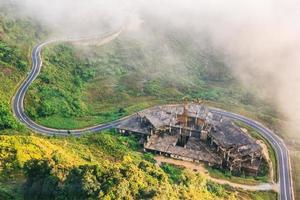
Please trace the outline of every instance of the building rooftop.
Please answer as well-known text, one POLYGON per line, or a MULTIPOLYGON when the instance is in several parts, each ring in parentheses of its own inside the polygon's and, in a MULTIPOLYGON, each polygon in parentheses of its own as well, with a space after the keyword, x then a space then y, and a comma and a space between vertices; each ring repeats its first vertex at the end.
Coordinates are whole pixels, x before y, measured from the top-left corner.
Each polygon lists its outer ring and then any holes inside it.
POLYGON ((121 122, 117 127, 118 128, 122 128, 120 129, 131 131, 136 133, 149 134, 149 127, 143 126, 142 125, 138 115, 133 115, 133 116, 121 122))
MULTIPOLYGON (((255 150, 260 147, 255 140, 250 137, 245 133, 229 119, 225 117, 209 112, 208 109, 201 105, 195 104, 188 104, 187 106, 188 116, 192 116, 201 118, 205 118, 207 122, 214 125, 214 130, 210 132, 214 140, 214 141, 223 147, 228 148, 235 146, 235 147, 244 146, 244 151, 255 150)), ((135 115, 122 122, 117 128, 121 128, 127 130, 144 134, 150 134, 150 129, 146 126, 141 123, 140 117, 145 118, 151 123, 154 128, 158 129, 162 127, 171 125, 176 127, 176 115, 184 113, 184 105, 168 105, 166 106, 157 106, 138 113, 135 115)))
MULTIPOLYGON (((171 124, 174 125, 176 124, 176 115, 180 115, 184 113, 184 105, 168 105, 164 106, 158 106, 148 109, 144 111, 138 112, 138 116, 139 115, 148 119, 151 124, 156 128, 158 128, 162 126, 166 126, 171 124)), ((200 118, 211 121, 213 116, 208 110, 205 106, 197 104, 191 103, 186 105, 187 113, 188 117, 195 117, 200 118)))
POLYGON ((230 120, 229 119, 223 118, 221 122, 215 125, 215 130, 211 132, 211 134, 217 143, 223 147, 240 146, 251 144, 256 144, 255 140, 250 137, 246 134, 230 120))
POLYGON ((173 113, 169 113, 164 110, 160 109, 159 108, 159 107, 154 108, 156 109, 151 109, 140 112, 138 114, 140 117, 148 119, 151 124, 152 124, 154 128, 159 128, 163 126, 165 126, 176 123, 175 119, 176 115, 173 113))
POLYGON ((188 144, 187 142, 186 148, 178 146, 176 146, 177 138, 177 136, 172 136, 167 134, 161 135, 157 135, 153 134, 149 139, 147 146, 144 147, 148 149, 149 150, 151 150, 163 152, 192 159, 193 160, 199 160, 215 164, 221 164, 222 162, 218 155, 211 151, 203 145, 199 145, 200 141, 195 138, 193 138, 189 139, 188 144))
MULTIPOLYGON (((139 112, 121 123, 117 128, 137 133, 148 135, 147 142, 143 144, 145 149, 186 158, 193 160, 200 160, 214 164, 221 165, 222 163, 223 155, 218 155, 219 150, 226 151, 229 157, 238 160, 244 160, 251 159, 251 156, 259 156, 261 151, 261 146, 240 128, 230 119, 221 115, 211 113, 208 108, 197 104, 191 103, 184 105, 174 105, 158 106, 139 112), (200 140, 201 134, 205 134, 203 128, 207 125, 212 127, 207 134, 205 139, 200 140), (189 125, 183 125, 180 122, 181 118, 187 119, 186 117, 191 117, 194 119, 189 121, 189 125), (205 121, 203 126, 197 125, 198 121, 205 121), (219 148, 213 147, 210 142, 212 140, 219 148), (151 130, 154 134, 150 135, 151 130), (201 128, 195 128, 196 126, 201 128)), ((257 167, 260 165, 256 163, 257 167)))

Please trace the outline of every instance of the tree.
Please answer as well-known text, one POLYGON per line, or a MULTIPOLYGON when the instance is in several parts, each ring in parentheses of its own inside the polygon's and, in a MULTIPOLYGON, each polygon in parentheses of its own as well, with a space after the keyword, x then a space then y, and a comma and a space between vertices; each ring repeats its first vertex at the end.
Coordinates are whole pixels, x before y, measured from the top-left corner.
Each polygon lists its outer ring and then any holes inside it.
POLYGON ((64 192, 66 195, 68 199, 86 199, 90 198, 95 199, 98 197, 101 192, 102 180, 104 174, 102 170, 96 165, 91 166, 87 165, 83 165, 83 166, 76 167, 72 169, 68 175, 64 185, 64 192))
POLYGON ((12 115, 10 110, 8 104, 0 100, 0 130, 8 129, 12 129, 17 128, 17 124, 13 116, 12 115))
POLYGON ((26 177, 26 182, 24 186, 24 198, 27 199, 37 199, 35 200, 42 199, 55 199, 56 195, 57 197, 60 192, 59 183, 59 178, 55 175, 54 166, 54 162, 50 160, 45 160, 32 159, 28 161, 27 161, 24 166, 24 170, 26 177))

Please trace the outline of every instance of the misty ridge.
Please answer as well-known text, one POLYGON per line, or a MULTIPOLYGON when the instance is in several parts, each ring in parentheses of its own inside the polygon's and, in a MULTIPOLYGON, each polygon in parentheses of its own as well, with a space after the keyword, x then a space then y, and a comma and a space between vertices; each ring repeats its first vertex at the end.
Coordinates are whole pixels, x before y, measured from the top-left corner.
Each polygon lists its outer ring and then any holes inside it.
POLYGON ((204 60, 213 54, 216 59, 231 69, 235 77, 239 79, 243 85, 269 101, 273 101, 289 120, 287 124, 294 134, 300 130, 297 126, 300 116, 300 96, 299 92, 300 86, 300 35, 300 3, 296 0, 267 0, 253 1, 225 0, 221 1, 217 0, 208 1, 198 0, 154 0, 150 1, 144 0, 84 0, 12 0, 7 2, 18 6, 17 13, 33 18, 51 31, 54 37, 65 35, 79 36, 118 30, 121 26, 126 25, 122 38, 131 38, 143 44, 145 49, 140 51, 154 52, 161 61, 167 65, 165 69, 157 68, 154 60, 147 63, 149 67, 145 73, 151 76, 167 76, 176 81, 180 77, 185 80, 193 79, 196 75, 188 72, 188 67, 185 63, 184 52, 176 51, 170 47, 167 37, 169 30, 176 30, 176 34, 186 40, 190 52, 194 51, 197 56, 203 56, 204 63, 209 67, 209 60, 204 60))

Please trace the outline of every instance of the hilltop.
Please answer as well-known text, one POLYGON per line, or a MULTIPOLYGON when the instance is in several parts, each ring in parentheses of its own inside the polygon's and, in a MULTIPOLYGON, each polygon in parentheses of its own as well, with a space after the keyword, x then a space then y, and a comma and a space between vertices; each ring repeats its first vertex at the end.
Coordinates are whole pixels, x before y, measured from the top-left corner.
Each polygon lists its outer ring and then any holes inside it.
MULTIPOLYGON (((115 199, 119 197, 138 199, 142 198, 163 199, 234 199, 242 197, 246 199, 273 199, 276 194, 272 193, 239 191, 227 186, 222 186, 207 180, 200 174, 171 165, 157 166, 151 155, 143 154, 136 138, 119 136, 112 131, 79 137, 46 137, 34 134, 15 119, 11 110, 10 102, 19 83, 26 75, 30 67, 30 56, 32 48, 36 43, 47 38, 48 31, 32 19, 12 15, 13 7, 5 7, 0 10, 0 115, 0 182, 2 199, 28 199, 91 198, 115 199), (119 196, 115 196, 117 191, 119 196)), ((166 36, 173 51, 183 55, 178 63, 163 59, 168 49, 155 50, 148 43, 143 44, 125 34, 105 46, 93 46, 89 48, 68 43, 52 45, 44 51, 44 67, 41 74, 27 95, 25 105, 26 112, 36 121, 47 126, 59 128, 78 128, 119 118, 153 105, 180 101, 187 96, 192 99, 200 98, 217 105, 234 107, 240 105, 242 113, 245 108, 254 112, 257 105, 266 108, 260 117, 273 116, 268 120, 271 124, 276 114, 260 100, 256 99, 241 87, 236 85, 236 81, 232 76, 229 68, 223 65, 220 60, 211 53, 202 58, 195 49, 188 49, 189 38, 182 38, 176 32, 166 36), (184 72, 179 68, 185 61, 184 72), (148 76, 157 70, 161 73, 148 76), (168 66, 165 70, 159 71, 163 66, 168 66), (170 76, 171 72, 176 72, 174 77, 170 76)))

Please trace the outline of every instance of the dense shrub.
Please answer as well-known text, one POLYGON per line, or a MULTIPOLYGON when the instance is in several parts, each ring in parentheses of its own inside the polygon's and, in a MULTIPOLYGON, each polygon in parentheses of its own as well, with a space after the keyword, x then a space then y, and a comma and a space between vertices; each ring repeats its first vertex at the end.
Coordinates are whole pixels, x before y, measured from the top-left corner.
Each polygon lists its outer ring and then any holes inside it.
POLYGON ((0 100, 0 131, 6 129, 11 129, 19 127, 16 121, 11 112, 9 105, 5 102, 0 100))
POLYGON ((18 52, 16 47, 11 47, 7 45, 7 43, 0 41, 0 64, 2 64, 8 66, 14 66, 23 71, 26 69, 27 63, 21 55, 20 57, 20 52, 18 52))
POLYGON ((25 199, 108 199, 139 199, 152 198, 158 195, 169 195, 167 194, 162 194, 163 188, 170 186, 163 172, 152 164, 143 161, 145 168, 140 168, 132 161, 130 157, 125 158, 119 165, 103 168, 98 165, 83 165, 75 167, 69 170, 62 170, 51 160, 41 160, 33 159, 26 162, 24 169, 26 177, 26 182, 24 186, 25 195, 25 199), (63 171, 66 175, 66 179, 59 178, 59 176, 63 171))
POLYGON ((32 159, 32 160, 27 161, 24 166, 24 171, 27 178, 24 187, 24 198, 27 199, 37 199, 35 200, 44 199, 54 199, 58 196, 60 192, 59 183, 59 179, 55 174, 54 165, 53 161, 45 160, 32 159))
POLYGON ((182 178, 182 169, 173 165, 167 164, 163 164, 162 167, 163 170, 168 174, 169 178, 172 183, 176 183, 179 184, 182 180, 183 176, 182 178))

